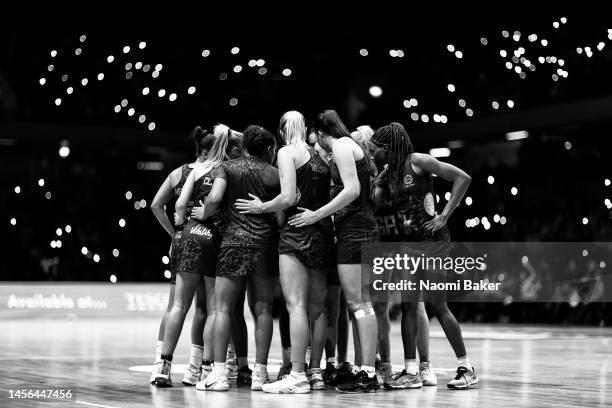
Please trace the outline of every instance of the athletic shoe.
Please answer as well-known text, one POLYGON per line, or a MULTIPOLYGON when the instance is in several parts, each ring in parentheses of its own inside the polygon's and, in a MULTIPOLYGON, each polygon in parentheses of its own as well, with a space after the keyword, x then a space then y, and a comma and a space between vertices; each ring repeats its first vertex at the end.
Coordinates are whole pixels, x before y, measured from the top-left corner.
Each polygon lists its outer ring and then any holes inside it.
POLYGON ((426 363, 428 364, 425 366, 420 366, 419 369, 419 376, 420 374, 422 380, 423 386, 436 386, 437 384, 437 378, 430 363, 426 363))
POLYGON ((313 372, 310 379, 310 388, 313 390, 324 390, 326 387, 321 371, 316 371, 318 372, 313 372))
POLYGON ((251 376, 251 391, 261 391, 263 385, 270 382, 269 376, 267 371, 263 377, 258 374, 260 373, 253 372, 251 376))
POLYGON ((400 373, 395 374, 389 381, 384 384, 385 388, 390 389, 407 389, 418 388, 422 387, 422 379, 418 373, 413 375, 407 373, 405 369, 400 373))
POLYGON ((236 363, 235 358, 232 362, 232 360, 228 360, 226 364, 225 371, 225 376, 229 379, 233 379, 237 378, 238 367, 236 363))
POLYGON ((326 367, 323 371, 322 377, 324 382, 327 387, 333 387, 335 386, 335 382, 338 372, 333 363, 327 362, 326 367))
POLYGON ((196 389, 208 391, 228 391, 230 387, 229 382, 227 376, 223 375, 217 375, 216 376, 214 372, 207 376, 204 382, 203 386, 198 384, 196 385, 196 389))
POLYGON ((368 377, 366 372, 362 370, 358 373, 352 375, 351 380, 343 384, 338 385, 335 389, 343 393, 376 392, 379 390, 378 380, 375 374, 372 378, 368 377))
POLYGON ((311 389, 307 378, 305 374, 301 374, 296 376, 290 374, 284 376, 281 380, 271 383, 262 385, 261 389, 263 392, 277 394, 300 394, 309 393, 311 389))
POLYGON ((155 377, 155 382, 156 386, 161 387, 172 387, 171 372, 171 362, 167 360, 162 360, 156 364, 157 369, 155 377))
POLYGON ((252 382, 252 371, 248 366, 244 366, 237 370, 236 378, 237 384, 238 385, 248 385, 250 386, 252 382))
POLYGON ((277 376, 277 381, 279 381, 283 379, 283 378, 291 373, 292 367, 291 365, 287 366, 281 366, 277 376))
POLYGON ((379 364, 376 370, 376 375, 381 386, 383 385, 390 380, 393 375, 391 363, 382 363, 380 364, 379 364))
POLYGON ((344 361, 338 370, 336 370, 336 376, 332 385, 330 386, 335 388, 337 386, 351 381, 354 375, 353 370, 353 366, 351 363, 344 361))
POLYGON ((203 368, 202 367, 201 374, 199 381, 205 381, 208 376, 212 373, 212 369, 208 369, 203 368))
POLYGON ((448 388, 457 389, 466 389, 471 386, 477 384, 479 380, 476 373, 474 369, 471 371, 464 367, 460 367, 457 369, 457 373, 454 379, 450 381, 447 385, 448 388))
POLYGON ((203 368, 202 367, 200 379, 196 384, 196 389, 201 391, 206 390, 205 385, 206 379, 212 374, 212 370, 207 370, 203 368))
POLYGON ((181 382, 185 385, 191 386, 195 386, 200 379, 202 372, 202 371, 201 367, 196 367, 191 364, 190 364, 181 382))

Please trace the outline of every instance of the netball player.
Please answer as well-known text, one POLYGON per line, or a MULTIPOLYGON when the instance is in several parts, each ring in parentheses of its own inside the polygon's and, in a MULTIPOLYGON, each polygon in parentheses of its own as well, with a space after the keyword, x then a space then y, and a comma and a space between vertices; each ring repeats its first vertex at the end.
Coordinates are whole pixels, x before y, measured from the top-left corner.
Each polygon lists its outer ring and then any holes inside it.
MULTIPOLYGON (((450 242, 450 235, 446 222, 463 197, 471 181, 470 176, 457 167, 441 162, 429 155, 415 152, 409 137, 403 126, 398 123, 392 123, 377 130, 371 138, 371 153, 377 163, 388 164, 385 174, 381 174, 377 180, 375 193, 376 201, 386 200, 393 210, 397 228, 392 228, 404 241, 435 242, 450 242), (433 178, 434 174, 453 183, 451 197, 441 213, 435 212, 435 194, 433 188, 433 178)), ((459 324, 448 308, 444 297, 427 293, 427 298, 447 337, 456 355, 458 367, 456 377, 447 384, 448 388, 462 389, 478 383, 478 377, 467 356, 459 324)), ((405 328, 404 342, 406 362, 406 368, 402 374, 388 383, 391 388, 412 388, 420 386, 422 382, 416 360, 417 314, 418 303, 410 301, 403 303, 402 323, 405 328)))
MULTIPOLYGON (((270 393, 304 393, 325 388, 320 367, 320 363, 326 338, 327 318, 325 311, 326 281, 326 271, 331 261, 333 240, 331 217, 326 217, 315 223, 303 228, 297 228, 287 223, 283 225, 280 232, 278 252, 281 287, 289 314, 292 372, 279 381, 262 386, 262 391, 270 393), (309 369, 311 373, 310 385, 305 371, 305 357, 310 337, 313 342, 309 369), (310 326, 314 330, 310 336, 310 326)), ((251 200, 240 199, 236 201, 236 208, 243 214, 253 214, 272 213, 286 209, 285 216, 293 216, 301 208, 317 209, 325 205, 329 200, 330 188, 330 170, 318 153, 306 143, 306 130, 304 118, 299 112, 291 111, 283 115, 280 122, 279 133, 284 140, 286 145, 278 151, 278 165, 281 188, 281 193, 271 201, 263 202, 256 196, 250 193, 251 200)))
POLYGON ((334 222, 338 240, 336 262, 337 260, 339 279, 349 307, 357 323, 362 354, 362 362, 361 371, 349 377, 347 382, 336 387, 341 392, 366 392, 377 391, 379 387, 375 371, 375 366, 377 335, 377 320, 369 298, 369 293, 362 293, 361 276, 361 244, 378 241, 378 233, 370 193, 370 178, 371 174, 370 157, 351 137, 346 127, 334 110, 326 110, 318 116, 315 125, 319 145, 328 152, 333 153, 331 171, 338 193, 327 205, 315 210, 300 208, 301 212, 288 218, 290 225, 300 228, 315 224, 334 214, 334 222))
POLYGON ((200 202, 206 198, 212 186, 211 172, 227 157, 227 152, 239 143, 239 138, 231 135, 231 131, 225 125, 217 125, 214 131, 216 139, 207 159, 190 174, 176 203, 176 211, 177 225, 184 225, 183 232, 175 250, 177 258, 177 285, 173 305, 166 325, 162 355, 163 363, 159 365, 155 381, 158 386, 171 386, 170 369, 173 355, 185 318, 195 293, 197 303, 204 303, 207 312, 204 327, 199 328, 198 337, 199 342, 192 345, 190 366, 182 382, 188 385, 195 385, 200 380, 202 361, 212 359, 211 342, 211 334, 215 311, 214 290, 214 277, 218 244, 220 242, 219 231, 221 220, 218 213, 207 222, 200 222, 192 217, 186 225, 184 223, 189 202, 200 202), (206 346, 207 356, 202 355, 206 346))
MULTIPOLYGON (((170 235, 172 240, 170 254, 170 263, 169 268, 171 272, 169 301, 159 328, 154 367, 149 383, 154 384, 157 371, 157 364, 161 359, 165 327, 174 299, 176 279, 176 262, 177 258, 172 250, 180 239, 182 228, 173 225, 169 219, 165 208, 167 203, 173 198, 178 199, 185 181, 193 168, 205 161, 209 151, 215 140, 214 135, 208 134, 199 125, 192 131, 191 136, 195 144, 196 162, 182 165, 171 172, 160 187, 152 201, 151 208, 158 221, 170 235)), ((201 340, 201 332, 206 318, 202 308, 198 307, 194 316, 191 335, 193 344, 200 344, 201 340)))
POLYGON ((234 204, 237 199, 249 199, 249 192, 266 201, 271 200, 280 193, 280 184, 278 170, 270 164, 274 161, 276 143, 273 135, 262 127, 252 125, 245 130, 243 143, 245 151, 242 158, 225 162, 213 173, 215 179, 211 191, 204 204, 204 213, 202 218, 207 219, 224 201, 223 210, 226 215, 226 227, 219 254, 215 281, 216 314, 214 324, 214 370, 205 380, 205 389, 215 391, 227 391, 230 387, 225 371, 225 364, 231 324, 230 317, 241 289, 246 285, 251 310, 254 316, 256 332, 256 364, 252 374, 251 389, 255 391, 261 390, 264 383, 268 382, 267 361, 272 335, 272 305, 274 296, 275 278, 272 262, 276 262, 277 244, 276 240, 277 226, 282 220, 271 214, 251 215, 240 214, 234 204))

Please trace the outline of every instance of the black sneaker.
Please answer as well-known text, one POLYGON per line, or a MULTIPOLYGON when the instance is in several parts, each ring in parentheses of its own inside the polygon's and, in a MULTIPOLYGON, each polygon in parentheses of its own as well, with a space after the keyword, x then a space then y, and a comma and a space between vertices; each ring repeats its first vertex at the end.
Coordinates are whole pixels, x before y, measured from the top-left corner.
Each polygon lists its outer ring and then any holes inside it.
POLYGON ((345 361, 336 371, 336 376, 332 385, 330 386, 335 387, 345 383, 350 382, 354 375, 353 371, 353 367, 351 363, 345 361))
POLYGON ((290 366, 281 366, 277 376, 277 381, 279 381, 283 379, 286 376, 290 374, 292 369, 292 365, 288 365, 290 366))
POLYGON ((352 376, 351 381, 341 384, 336 387, 337 390, 344 393, 377 392, 379 388, 378 380, 375 374, 372 378, 369 378, 366 372, 362 370, 358 373, 352 376))
POLYGON ((336 384, 336 379, 338 374, 338 370, 335 367, 333 363, 327 362, 326 367, 323 372, 323 380, 327 388, 328 387, 333 388, 336 384))
POLYGON ((252 381, 251 380, 252 371, 248 366, 244 366, 237 370, 237 378, 236 376, 237 385, 246 385, 250 386, 252 381))

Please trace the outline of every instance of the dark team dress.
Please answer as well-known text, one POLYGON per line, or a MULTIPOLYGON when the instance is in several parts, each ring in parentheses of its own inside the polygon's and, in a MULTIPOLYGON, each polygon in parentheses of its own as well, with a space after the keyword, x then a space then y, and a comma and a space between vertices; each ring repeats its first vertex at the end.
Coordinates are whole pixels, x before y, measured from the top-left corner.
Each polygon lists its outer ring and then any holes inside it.
POLYGON ((280 181, 277 169, 262 159, 250 156, 243 158, 227 161, 213 172, 215 178, 220 177, 227 181, 223 211, 225 222, 225 228, 217 265, 217 277, 234 277, 249 276, 255 274, 273 275, 278 273, 278 258, 276 254, 278 235, 276 216, 272 214, 248 215, 240 214, 234 204, 237 199, 250 199, 249 193, 255 194, 263 201, 271 200, 280 193, 280 181))
MULTIPOLYGON (((300 228, 295 227, 286 222, 281 229, 280 233, 278 250, 279 254, 294 254, 301 263, 308 268, 324 271, 328 269, 333 260, 333 228, 330 216, 312 225, 300 228)), ((311 210, 315 210, 329 203, 331 177, 329 168, 315 150, 309 147, 310 160, 296 170, 297 203, 286 211, 286 219, 299 212, 298 207, 307 208, 311 210)))
MULTIPOLYGON (((194 273, 209 277, 215 277, 216 267, 220 237, 218 230, 221 220, 217 212, 203 222, 191 218, 183 228, 178 247, 178 252, 177 273, 194 273)), ((214 178, 211 174, 215 171, 212 170, 203 175, 194 182, 193 199, 193 203, 205 200, 212 188, 214 178)))
MULTIPOLYGON (((433 219, 436 213, 435 196, 433 185, 433 176, 427 173, 417 174, 413 171, 412 166, 406 166, 405 173, 396 198, 390 203, 388 199, 376 212, 376 217, 382 242, 410 242, 433 241, 450 241, 450 235, 447 225, 432 233, 424 227, 425 223, 433 219)), ((387 180, 377 180, 376 184, 386 189, 388 185, 387 180)), ((387 198, 390 193, 386 191, 387 198)))
MULTIPOLYGON (((180 241, 183 227, 174 225, 175 232, 172 241, 172 249, 170 257, 169 268, 171 273, 170 284, 176 284, 176 273, 177 263, 179 258, 177 249, 179 241, 180 241)), ((176 202, 181 193, 183 186, 192 170, 189 164, 185 164, 181 166, 181 176, 179 181, 174 188, 174 197, 176 202)), ((190 213, 193 205, 193 201, 189 201, 187 205, 187 212, 190 213)))
MULTIPOLYGON (((370 182, 370 169, 368 161, 364 152, 364 157, 356 162, 357 173, 360 185, 360 196, 334 215, 334 223, 338 240, 337 247, 337 264, 361 264, 361 246, 365 243, 378 241, 378 230, 370 195, 371 191, 370 182)), ((338 193, 343 189, 342 181, 338 170, 333 160, 330 167, 333 181, 336 186, 334 190, 338 193)))

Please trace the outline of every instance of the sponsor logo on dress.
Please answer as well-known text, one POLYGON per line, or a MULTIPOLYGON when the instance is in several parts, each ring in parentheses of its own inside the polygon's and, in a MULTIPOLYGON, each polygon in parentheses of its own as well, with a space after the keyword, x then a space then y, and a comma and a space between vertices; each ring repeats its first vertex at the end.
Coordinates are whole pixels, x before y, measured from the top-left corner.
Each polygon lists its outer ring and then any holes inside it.
POLYGON ((190 232, 193 236, 194 235, 204 236, 208 238, 212 237, 212 233, 209 228, 206 227, 202 225, 196 225, 191 228, 190 232))

